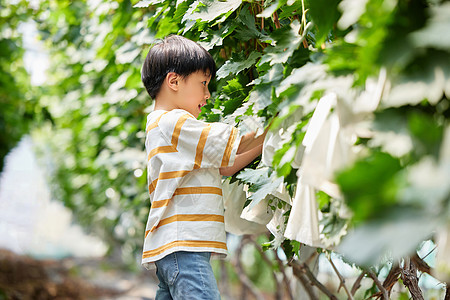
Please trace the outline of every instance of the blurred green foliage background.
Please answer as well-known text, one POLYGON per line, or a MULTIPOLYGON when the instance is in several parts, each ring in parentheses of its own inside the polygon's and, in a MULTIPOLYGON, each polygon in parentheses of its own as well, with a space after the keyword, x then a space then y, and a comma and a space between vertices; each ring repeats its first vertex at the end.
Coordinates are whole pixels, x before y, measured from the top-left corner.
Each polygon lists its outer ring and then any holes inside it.
MULTIPOLYGON (((4 156, 25 133, 31 133, 48 171, 54 195, 75 213, 77 221, 107 241, 115 255, 132 264, 139 259, 149 205, 144 147, 146 114, 150 112, 151 102, 140 81, 140 68, 149 46, 154 40, 172 34, 180 34, 199 42, 213 55, 219 68, 216 80, 211 83, 212 98, 200 117, 208 121, 224 121, 238 126, 242 132, 260 129, 275 117, 274 127, 287 129, 264 181, 253 182, 249 168, 238 177, 255 191, 263 191, 254 201, 259 201, 267 195, 275 178, 281 178, 293 196, 298 180, 298 167, 293 164, 296 154, 303 151, 302 141, 318 100, 328 93, 335 93, 342 102, 332 110, 340 114, 342 128, 352 129, 356 139, 347 146, 359 149, 357 157, 346 162, 332 177, 342 193, 340 200, 318 188, 317 198, 323 216, 324 234, 335 246, 345 236, 339 249, 351 261, 363 265, 376 265, 388 250, 401 257, 415 251, 422 241, 433 237, 436 228, 443 228, 450 224, 449 118, 450 114, 450 6, 448 2, 436 0, 386 1, 319 0, 315 1, 269 0, 264 1, 162 0, 134 1, 61 1, 43 0, 33 7, 28 1, 1 1, 0 35, 0 171, 4 156), (23 64, 24 49, 18 27, 21 22, 35 22, 50 59, 45 84, 33 86, 23 64), (358 103, 368 103, 377 96, 379 100, 373 110, 357 111, 358 103), (341 214, 341 207, 350 209, 350 216, 341 214), (370 87, 381 81, 382 91, 370 87)), ((290 256, 294 255, 290 246, 283 249, 290 256)))

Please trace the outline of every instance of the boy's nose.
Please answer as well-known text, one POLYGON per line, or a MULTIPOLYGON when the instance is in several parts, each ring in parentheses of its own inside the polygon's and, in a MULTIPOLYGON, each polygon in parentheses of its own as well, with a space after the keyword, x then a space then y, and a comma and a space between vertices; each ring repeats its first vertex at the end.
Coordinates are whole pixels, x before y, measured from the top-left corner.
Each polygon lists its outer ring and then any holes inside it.
POLYGON ((209 90, 207 90, 205 95, 205 99, 209 99, 211 95, 210 94, 209 90))

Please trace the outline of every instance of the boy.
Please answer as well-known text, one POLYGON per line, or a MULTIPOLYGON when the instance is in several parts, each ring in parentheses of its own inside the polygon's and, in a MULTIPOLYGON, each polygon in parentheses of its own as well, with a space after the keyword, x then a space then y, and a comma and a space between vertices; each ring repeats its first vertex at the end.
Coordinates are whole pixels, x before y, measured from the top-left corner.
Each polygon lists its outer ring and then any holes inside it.
POLYGON ((215 74, 216 70, 214 60, 206 50, 196 43, 180 36, 170 36, 155 44, 149 51, 142 69, 142 80, 147 91, 155 103, 155 110, 148 115, 147 124, 146 148, 148 156, 148 178, 151 207, 146 227, 142 264, 149 269, 156 265, 158 277, 160 281, 156 299, 221 299, 209 260, 211 255, 224 257, 227 253, 224 225, 221 175, 230 176, 244 167, 261 153, 265 134, 254 139, 255 132, 238 137, 238 130, 232 126, 220 123, 206 123, 196 119, 210 96, 208 84, 215 74))

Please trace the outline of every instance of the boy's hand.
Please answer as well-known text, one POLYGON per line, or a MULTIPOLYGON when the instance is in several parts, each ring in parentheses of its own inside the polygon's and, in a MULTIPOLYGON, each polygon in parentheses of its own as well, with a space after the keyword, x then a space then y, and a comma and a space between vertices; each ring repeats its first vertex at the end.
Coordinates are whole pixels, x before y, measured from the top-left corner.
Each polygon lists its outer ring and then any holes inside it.
POLYGON ((245 134, 247 135, 242 136, 239 147, 237 151, 237 154, 244 153, 252 149, 253 148, 258 146, 263 143, 267 133, 271 127, 275 118, 276 117, 274 117, 261 135, 255 138, 256 132, 252 132, 245 134))

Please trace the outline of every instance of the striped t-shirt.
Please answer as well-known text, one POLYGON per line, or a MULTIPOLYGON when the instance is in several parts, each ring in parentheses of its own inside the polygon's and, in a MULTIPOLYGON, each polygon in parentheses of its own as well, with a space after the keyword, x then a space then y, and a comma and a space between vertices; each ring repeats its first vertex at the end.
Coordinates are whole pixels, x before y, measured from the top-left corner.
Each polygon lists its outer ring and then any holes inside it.
POLYGON ((227 254, 226 237, 224 226, 224 211, 219 168, 233 165, 237 149, 239 145, 238 131, 235 127, 221 123, 206 123, 198 120, 185 110, 177 109, 171 111, 157 110, 148 114, 146 130, 147 169, 151 207, 146 227, 142 263, 147 268, 154 267, 152 263, 171 253, 178 251, 205 252, 210 252, 224 256, 227 254))

